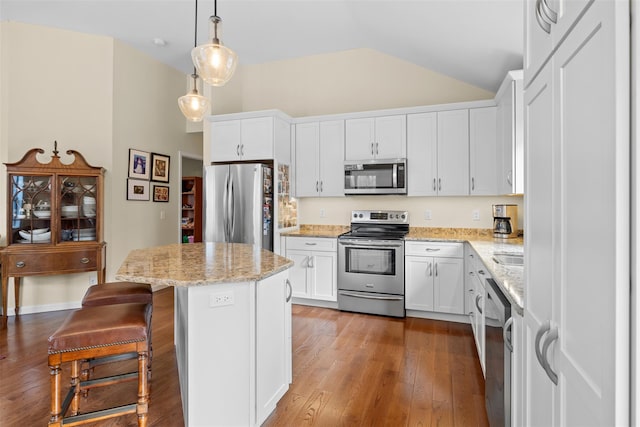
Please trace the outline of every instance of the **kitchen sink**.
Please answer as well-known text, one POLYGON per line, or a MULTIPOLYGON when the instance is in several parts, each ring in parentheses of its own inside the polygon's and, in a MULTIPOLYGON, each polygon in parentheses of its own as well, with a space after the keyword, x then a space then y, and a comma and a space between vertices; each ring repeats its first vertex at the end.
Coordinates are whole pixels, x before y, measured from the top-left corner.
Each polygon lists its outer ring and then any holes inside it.
POLYGON ((524 262, 523 254, 515 253, 493 253, 493 259, 496 263, 504 265, 519 266, 523 266, 524 262))

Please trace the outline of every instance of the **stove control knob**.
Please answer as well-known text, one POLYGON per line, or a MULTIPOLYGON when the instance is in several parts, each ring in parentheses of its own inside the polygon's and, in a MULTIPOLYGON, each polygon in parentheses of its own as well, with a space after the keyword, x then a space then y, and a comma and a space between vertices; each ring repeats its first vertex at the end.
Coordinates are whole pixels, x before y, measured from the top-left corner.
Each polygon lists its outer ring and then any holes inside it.
POLYGON ((363 214, 361 213, 357 216, 359 216, 359 218, 363 218, 363 214))
POLYGON ((406 217, 405 213, 404 215, 403 213, 401 216, 402 219, 405 219, 406 217))
POLYGON ((353 215, 354 218, 357 218, 358 215, 355 213, 353 215))

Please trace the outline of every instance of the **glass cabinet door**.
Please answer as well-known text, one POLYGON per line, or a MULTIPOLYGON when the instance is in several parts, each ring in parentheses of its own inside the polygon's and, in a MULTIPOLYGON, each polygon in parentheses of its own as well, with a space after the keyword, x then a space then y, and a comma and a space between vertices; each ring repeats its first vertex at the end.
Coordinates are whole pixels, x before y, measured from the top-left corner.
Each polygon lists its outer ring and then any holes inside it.
POLYGON ((51 222, 52 212, 51 185, 52 175, 10 175, 11 233, 8 237, 9 243, 42 244, 51 243, 51 222))
POLYGON ((97 181, 96 177, 86 176, 58 176, 61 195, 59 207, 60 211, 60 224, 58 228, 59 234, 56 240, 60 242, 81 241, 96 241, 96 219, 97 181))

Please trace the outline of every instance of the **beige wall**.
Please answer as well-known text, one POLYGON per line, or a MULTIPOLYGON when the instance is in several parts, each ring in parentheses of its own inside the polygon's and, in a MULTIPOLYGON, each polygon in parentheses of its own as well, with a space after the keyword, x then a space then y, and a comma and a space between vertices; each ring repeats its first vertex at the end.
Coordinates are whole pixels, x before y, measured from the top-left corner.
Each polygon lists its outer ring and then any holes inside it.
MULTIPOLYGON (((105 168, 105 240, 107 244, 107 278, 112 279, 123 258, 133 248, 178 241, 179 181, 176 168, 171 168, 171 182, 170 203, 127 202, 125 190, 127 171, 128 148, 164 153, 177 161, 177 150, 188 151, 201 156, 201 135, 185 135, 185 122, 177 106, 177 98, 185 92, 184 75, 110 38, 17 23, 0 23, 0 162, 16 162, 29 148, 40 147, 50 154, 55 139, 61 154, 71 148, 82 153, 89 163, 105 168), (166 210, 166 220, 159 220, 160 209, 166 210)), ((25 309, 42 311, 77 304, 88 287, 92 272, 72 275, 24 278, 21 304, 25 309)), ((0 176, 0 223, 6 224, 6 171, 3 167, 0 176)), ((12 285, 9 294, 9 307, 13 304, 12 285)), ((6 230, 3 225, 0 229, 3 244, 6 230)))

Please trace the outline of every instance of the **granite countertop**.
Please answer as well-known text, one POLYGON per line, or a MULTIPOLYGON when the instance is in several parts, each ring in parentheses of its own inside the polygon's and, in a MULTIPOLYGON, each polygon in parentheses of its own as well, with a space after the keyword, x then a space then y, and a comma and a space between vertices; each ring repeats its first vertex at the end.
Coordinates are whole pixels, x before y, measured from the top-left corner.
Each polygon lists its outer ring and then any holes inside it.
POLYGON ((156 247, 132 250, 122 264, 115 276, 116 280, 184 287, 236 282, 257 281, 292 267, 293 261, 253 245, 234 243, 208 243, 180 244, 179 243, 156 247))
POLYGON ((298 230, 291 231, 280 234, 283 236, 294 237, 309 237, 332 238, 336 238, 340 235, 350 230, 350 226, 338 225, 318 225, 302 224, 298 230))
POLYGON ((524 266, 505 265, 497 263, 493 259, 494 252, 503 253, 510 253, 523 254, 523 246, 522 239, 514 239, 514 241, 503 241, 495 239, 494 241, 478 240, 472 240, 468 242, 478 254, 494 280, 498 285, 511 303, 513 308, 521 315, 523 315, 524 277, 524 266))

